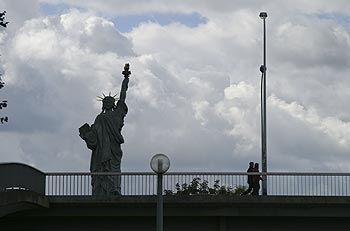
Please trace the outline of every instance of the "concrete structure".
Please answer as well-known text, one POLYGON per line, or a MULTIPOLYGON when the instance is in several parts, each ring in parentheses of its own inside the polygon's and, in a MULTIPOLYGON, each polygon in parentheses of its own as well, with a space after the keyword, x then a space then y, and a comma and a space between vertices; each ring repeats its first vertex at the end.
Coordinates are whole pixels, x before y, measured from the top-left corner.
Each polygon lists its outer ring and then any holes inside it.
POLYGON ((8 189, 29 189, 34 192, 41 194, 45 194, 45 182, 46 174, 41 171, 30 166, 25 164, 19 163, 0 163, 0 191, 8 189))
MULTIPOLYGON (((45 192, 45 173, 23 164, 7 163, 0 165, 0 230, 82 230, 86 231, 95 230, 101 231, 116 230, 128 231, 129 230, 152 231, 156 230, 156 195, 124 196, 91 196, 81 195, 71 196, 65 195, 53 196, 45 192)), ((350 224, 350 196, 332 196, 330 193, 326 196, 257 196, 217 195, 170 195, 164 196, 164 231, 171 231, 196 231, 257 230, 279 231, 298 230, 349 230, 350 224)), ((345 179, 338 184, 333 184, 331 188, 340 188, 347 195, 349 186, 347 176, 342 176, 335 182, 345 179), (344 184, 344 188, 339 187, 344 184)), ((72 181, 54 181, 48 186, 70 184, 72 181)), ((84 181, 78 181, 80 185, 84 181)), ((46 191, 50 188, 46 186, 46 191)))
MULTIPOLYGON (((313 197, 257 196, 206 196, 197 195, 193 196, 164 196, 164 230, 218 231, 231 230, 285 230, 348 230, 350 223, 350 197, 313 197)), ((0 209, 1 213, 0 224, 1 230, 82 230, 86 231, 93 230, 139 230, 145 231, 150 230, 154 231, 156 227, 156 196, 127 196, 104 198, 88 196, 69 196, 47 197, 33 192, 21 190, 12 190, 0 193, 0 209)))

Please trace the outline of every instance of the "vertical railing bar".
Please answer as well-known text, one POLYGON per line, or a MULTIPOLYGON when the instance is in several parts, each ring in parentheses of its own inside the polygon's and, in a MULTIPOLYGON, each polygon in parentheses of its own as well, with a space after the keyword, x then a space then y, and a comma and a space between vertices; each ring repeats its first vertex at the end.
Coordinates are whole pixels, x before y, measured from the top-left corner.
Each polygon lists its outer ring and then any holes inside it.
POLYGON ((139 195, 143 195, 144 194, 143 191, 144 177, 143 175, 139 175, 140 182, 139 183, 140 188, 139 191, 139 195))
POLYGON ((318 181, 318 176, 315 176, 315 190, 312 191, 314 191, 313 194, 316 195, 317 195, 317 190, 318 184, 316 183, 318 183, 317 179, 318 181))
POLYGON ((333 196, 333 177, 331 175, 331 196, 333 196))
POLYGON ((58 195, 61 195, 61 177, 63 176, 58 176, 59 183, 58 186, 59 186, 58 191, 58 195))
POLYGON ((323 176, 320 176, 320 182, 321 182, 319 186, 319 187, 320 194, 318 195, 323 196, 322 188, 323 182, 323 176))
MULTIPOLYGON (((138 187, 138 191, 137 195, 140 195, 140 189, 141 189, 140 184, 142 181, 142 176, 139 175, 138 177, 139 181, 138 179, 138 185, 139 189, 138 187), (141 179, 141 180, 140 181, 140 179, 141 179)), ((141 191, 142 191, 143 190, 141 190, 141 191)), ((142 193, 141 192, 141 194, 142 194, 142 193)))
POLYGON ((151 185, 150 180, 150 175, 147 176, 148 180, 148 195, 151 195, 150 188, 151 185))
POLYGON ((305 178, 304 176, 300 176, 301 180, 300 185, 300 195, 304 195, 304 190, 305 190, 304 186, 305 178))
POLYGON ((328 191, 328 188, 327 190, 328 184, 328 176, 325 176, 324 179, 325 179, 324 188, 324 195, 327 196, 329 195, 327 195, 328 191))
POLYGON ((345 182, 346 186, 345 184, 346 190, 346 192, 345 196, 349 196, 348 193, 348 181, 349 177, 347 176, 345 176, 346 180, 345 182))
POLYGON ((283 185, 282 193, 283 191, 282 195, 285 195, 285 180, 286 182, 285 177, 286 177, 285 174, 282 178, 282 187, 283 185))
POLYGON ((53 176, 50 176, 50 186, 51 190, 50 191, 50 195, 53 195, 53 176))
POLYGON ((135 176, 131 175, 131 193, 130 191, 131 195, 134 195, 134 186, 135 180, 133 179, 134 177, 135 176))
POLYGON ((58 181, 57 180, 57 176, 56 174, 55 180, 56 184, 54 185, 56 185, 55 190, 55 195, 57 195, 57 187, 58 181))
POLYGON ((128 195, 130 195, 130 175, 127 175, 128 181, 128 185, 127 189, 128 189, 126 193, 128 195))
POLYGON ((133 182, 134 180, 133 185, 134 183, 134 188, 132 188, 132 195, 135 195, 136 191, 136 182, 137 184, 136 179, 136 175, 133 176, 134 179, 133 182))
POLYGON ((83 195, 86 195, 86 175, 84 175, 83 180, 83 190, 82 188, 83 192, 83 195))
POLYGON ((129 175, 125 175, 125 176, 127 180, 126 179, 127 185, 127 187, 125 187, 126 189, 125 195, 129 195, 130 194, 129 189, 130 191, 130 175, 128 174, 129 175))
POLYGON ((295 191, 294 196, 298 196, 299 194, 300 187, 299 186, 300 180, 300 176, 296 176, 297 181, 296 188, 296 193, 295 191))
POLYGON ((123 184, 124 182, 123 187, 124 185, 123 190, 123 195, 126 195, 126 188, 127 184, 126 177, 128 176, 124 175, 123 176, 123 184))
POLYGON ((315 183, 313 188, 312 191, 312 196, 316 196, 317 194, 317 176, 314 176, 314 183, 315 183))

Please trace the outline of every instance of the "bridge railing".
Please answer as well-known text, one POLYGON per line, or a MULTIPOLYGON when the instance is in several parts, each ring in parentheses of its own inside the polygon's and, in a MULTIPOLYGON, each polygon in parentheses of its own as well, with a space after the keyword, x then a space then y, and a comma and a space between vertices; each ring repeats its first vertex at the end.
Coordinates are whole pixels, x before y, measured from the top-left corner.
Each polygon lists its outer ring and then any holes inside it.
MULTIPOLYGON (((149 172, 99 173, 87 173, 83 172, 61 173, 46 173, 45 194, 51 196, 84 196, 92 195, 91 177, 95 175, 104 176, 120 175, 121 183, 121 191, 122 195, 155 195, 157 191, 157 178, 156 174, 149 172)), ((297 173, 275 172, 268 173, 258 173, 267 176, 267 189, 268 195, 295 196, 350 196, 350 173, 297 173)), ((197 188, 214 188, 223 187, 232 192, 237 192, 242 191, 243 186, 247 188, 247 180, 248 174, 245 172, 169 172, 164 175, 163 188, 168 193, 176 194, 178 190, 182 190, 189 187, 195 178, 198 183, 197 188)), ((257 175, 255 172, 250 175, 257 175)))

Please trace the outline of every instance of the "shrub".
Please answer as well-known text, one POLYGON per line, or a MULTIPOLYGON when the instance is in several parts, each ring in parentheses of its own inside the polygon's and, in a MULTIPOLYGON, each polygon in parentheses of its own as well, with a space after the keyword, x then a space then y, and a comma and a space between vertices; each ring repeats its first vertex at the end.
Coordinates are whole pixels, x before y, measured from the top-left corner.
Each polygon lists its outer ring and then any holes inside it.
POLYGON ((220 181, 215 179, 214 183, 212 187, 209 186, 209 182, 206 180, 200 181, 202 180, 198 177, 194 177, 196 178, 193 178, 190 184, 185 183, 181 185, 178 183, 176 183, 175 188, 175 192, 171 190, 168 189, 164 190, 165 195, 239 195, 246 190, 245 186, 238 185, 233 187, 229 186, 223 186, 225 185, 220 186, 220 181))

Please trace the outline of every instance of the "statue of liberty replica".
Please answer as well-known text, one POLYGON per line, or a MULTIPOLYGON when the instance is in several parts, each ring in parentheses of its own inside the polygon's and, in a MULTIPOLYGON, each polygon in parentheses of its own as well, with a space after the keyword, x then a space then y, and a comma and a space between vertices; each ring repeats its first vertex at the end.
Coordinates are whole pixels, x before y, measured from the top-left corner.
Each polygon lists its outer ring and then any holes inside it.
MULTIPOLYGON (((116 98, 110 94, 107 96, 99 97, 102 102, 102 111, 96 118, 91 127, 86 123, 79 128, 80 137, 86 142, 88 148, 92 151, 90 167, 90 172, 102 172, 121 173, 121 161, 122 155, 121 144, 125 142, 121 132, 124 122, 124 118, 128 112, 128 108, 125 102, 126 96, 126 92, 128 88, 129 77, 131 73, 129 70, 129 64, 125 64, 123 74, 124 78, 122 82, 120 97, 115 104, 116 98)), ((104 196, 117 195, 121 195, 121 176, 117 174, 113 175, 92 175, 92 195, 104 196)))

